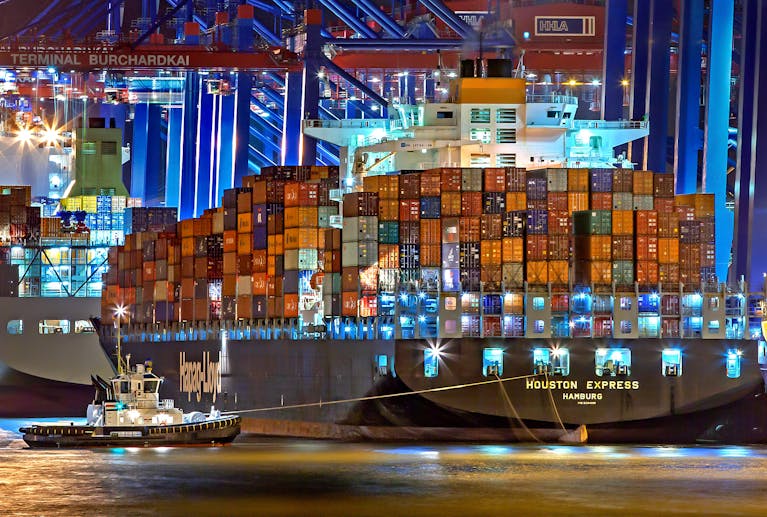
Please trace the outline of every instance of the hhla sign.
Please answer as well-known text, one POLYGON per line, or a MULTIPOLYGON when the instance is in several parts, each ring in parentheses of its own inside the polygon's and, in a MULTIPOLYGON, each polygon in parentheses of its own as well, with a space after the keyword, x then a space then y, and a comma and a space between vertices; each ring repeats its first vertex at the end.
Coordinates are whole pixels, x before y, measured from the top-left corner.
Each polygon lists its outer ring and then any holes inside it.
POLYGON ((555 17, 535 16, 535 36, 595 36, 595 16, 561 16, 555 17))

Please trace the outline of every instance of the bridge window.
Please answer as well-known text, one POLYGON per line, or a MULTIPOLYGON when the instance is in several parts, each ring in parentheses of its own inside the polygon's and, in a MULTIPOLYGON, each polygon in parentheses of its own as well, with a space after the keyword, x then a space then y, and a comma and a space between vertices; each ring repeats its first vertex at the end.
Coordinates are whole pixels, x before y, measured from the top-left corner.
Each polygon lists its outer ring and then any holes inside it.
POLYGON ((726 366, 726 373, 728 378, 739 378, 741 374, 741 360, 742 352, 739 350, 731 349, 727 351, 726 366))
POLYGON ((471 123, 490 123, 490 114, 491 112, 489 108, 472 108, 470 114, 470 119, 471 123))
POLYGON ((453 117, 453 112, 451 111, 438 111, 436 114, 436 118, 439 119, 452 119, 453 117))
POLYGON ((424 376, 428 378, 432 378, 437 377, 438 373, 439 361, 439 355, 437 351, 431 348, 424 349, 424 376))
POLYGON ((83 333, 94 333, 95 329, 93 325, 90 321, 86 320, 75 320, 74 331, 76 334, 83 333))
POLYGON ((39 334, 70 334, 70 322, 67 320, 40 320, 39 325, 39 334))
POLYGON ((479 141, 483 143, 489 144, 491 140, 490 129, 482 128, 471 128, 470 133, 470 140, 475 141, 479 141))
POLYGON ((662 350, 662 372, 663 376, 673 377, 682 376, 682 354, 680 349, 669 349, 671 348, 662 350))
POLYGON ((548 110, 547 113, 547 117, 550 118, 560 118, 561 113, 557 110, 548 110))
POLYGON ((491 158, 490 154, 476 154, 472 153, 470 156, 470 166, 473 167, 486 166, 490 166, 490 162, 491 158))
POLYGON ((534 320, 533 332, 537 334, 541 334, 544 333, 545 329, 545 324, 543 320, 534 320))
POLYGON ((720 321, 718 320, 713 320, 708 322, 708 329, 709 333, 714 334, 718 334, 720 331, 720 321))
POLYGON ((500 167, 512 167, 516 166, 516 154, 512 153, 501 153, 496 155, 496 165, 500 167))
POLYGON ((496 113, 496 123, 517 123, 517 115, 516 108, 499 108, 496 113))
POLYGON ((533 306, 533 310, 539 311, 544 309, 545 303, 545 301, 544 297, 534 297, 533 300, 532 304, 533 306))
POLYGON ((7 330, 8 334, 15 335, 21 335, 23 332, 23 320, 12 320, 7 323, 7 330))
POLYGON ((499 348, 485 348, 483 351, 483 375, 488 377, 503 376, 503 349, 499 348))
POLYGON ((631 351, 627 348, 600 348, 596 350, 595 359, 595 372, 597 376, 605 376, 609 377, 624 376, 629 376, 631 367, 631 351))
POLYGON ((496 142, 500 144, 501 143, 516 143, 517 140, 516 135, 516 129, 512 128, 498 128, 496 131, 496 142))

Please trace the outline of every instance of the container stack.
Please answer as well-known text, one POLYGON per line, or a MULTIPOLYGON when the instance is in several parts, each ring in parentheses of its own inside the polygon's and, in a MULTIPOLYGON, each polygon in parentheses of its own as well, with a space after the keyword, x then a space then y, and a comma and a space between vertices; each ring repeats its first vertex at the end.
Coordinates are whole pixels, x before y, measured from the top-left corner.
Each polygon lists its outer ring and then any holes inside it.
POLYGON ((679 253, 680 281, 686 284, 706 283, 710 284, 716 282, 715 267, 716 252, 715 245, 714 218, 714 194, 688 194, 675 196, 675 208, 679 218, 679 253))
MULTIPOLYGON (((88 230, 90 243, 96 245, 100 244, 111 245, 122 243, 125 234, 134 231, 144 230, 161 231, 161 225, 176 223, 177 217, 172 217, 168 211, 176 209, 158 208, 149 209, 158 211, 154 214, 130 212, 141 207, 141 199, 114 195, 114 189, 101 189, 97 194, 89 195, 72 196, 61 200, 61 210, 59 214, 67 225, 72 218, 77 223, 81 223, 88 230)), ((58 235, 48 235, 53 238, 58 235)))
POLYGON ((378 266, 379 255, 378 242, 378 230, 379 194, 370 192, 362 192, 344 195, 343 207, 342 251, 341 255, 342 277, 342 316, 377 316, 378 266))
POLYGON ((34 228, 30 228, 28 224, 28 217, 30 213, 31 195, 31 187, 27 186, 0 186, 0 242, 5 245, 20 242, 23 238, 31 233, 30 230, 34 231, 34 228))

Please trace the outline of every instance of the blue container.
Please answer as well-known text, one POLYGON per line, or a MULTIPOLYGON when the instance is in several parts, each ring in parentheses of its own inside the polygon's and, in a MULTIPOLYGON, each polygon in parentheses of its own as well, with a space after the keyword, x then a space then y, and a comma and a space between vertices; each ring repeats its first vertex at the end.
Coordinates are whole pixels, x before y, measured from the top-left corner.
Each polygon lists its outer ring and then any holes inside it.
POLYGON ((591 169, 590 174, 590 190, 593 192, 612 192, 613 186, 613 169, 605 169, 597 168, 595 169, 591 169))
POLYGON ((420 217, 423 219, 440 219, 441 203, 441 197, 420 197, 420 217))
POLYGON ((253 249, 267 249, 268 238, 267 229, 265 226, 253 226, 253 249))
POLYGON ((298 294, 299 290, 299 270, 286 270, 283 274, 283 292, 286 294, 298 294))
POLYGON ((442 244, 442 268, 451 269, 456 269, 460 267, 460 245, 457 243, 449 243, 445 244, 442 244))
POLYGON ((506 204, 505 197, 505 193, 501 192, 485 192, 483 195, 483 214, 501 214, 505 213, 506 204))
POLYGON ((400 244, 399 248, 400 256, 400 269, 415 269, 420 268, 420 246, 413 244, 400 244))
POLYGON ((534 234, 543 235, 548 234, 548 210, 529 210, 527 213, 527 234, 534 234))
POLYGON ((528 200, 547 200, 547 187, 548 185, 547 178, 543 177, 541 178, 528 176, 527 181, 527 187, 526 192, 528 200))
POLYGON ((253 222, 253 226, 267 226, 267 217, 268 213, 266 204, 258 204, 253 206, 252 214, 253 214, 252 220, 253 222))
POLYGON ((174 305, 172 302, 162 301, 156 301, 154 307, 154 316, 156 320, 161 321, 172 321, 176 318, 174 312, 174 305))
POLYGON ((483 314, 488 315, 500 315, 502 306, 501 299, 501 295, 483 295, 482 300, 483 314))

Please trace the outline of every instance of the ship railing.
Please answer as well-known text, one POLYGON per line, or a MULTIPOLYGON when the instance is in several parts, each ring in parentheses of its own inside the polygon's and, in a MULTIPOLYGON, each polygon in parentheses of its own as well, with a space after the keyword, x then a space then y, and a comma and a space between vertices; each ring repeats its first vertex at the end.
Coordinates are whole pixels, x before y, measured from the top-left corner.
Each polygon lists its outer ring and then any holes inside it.
POLYGON ((569 129, 639 129, 644 130, 649 129, 649 121, 616 121, 594 120, 572 120, 569 124, 569 129))
POLYGON ((336 120, 312 119, 307 119, 303 121, 304 128, 346 129, 387 129, 389 125, 389 119, 381 119, 372 118, 368 119, 358 119, 336 120))
POLYGON ((578 105, 578 97, 554 94, 530 94, 526 96, 526 103, 545 103, 578 105))

